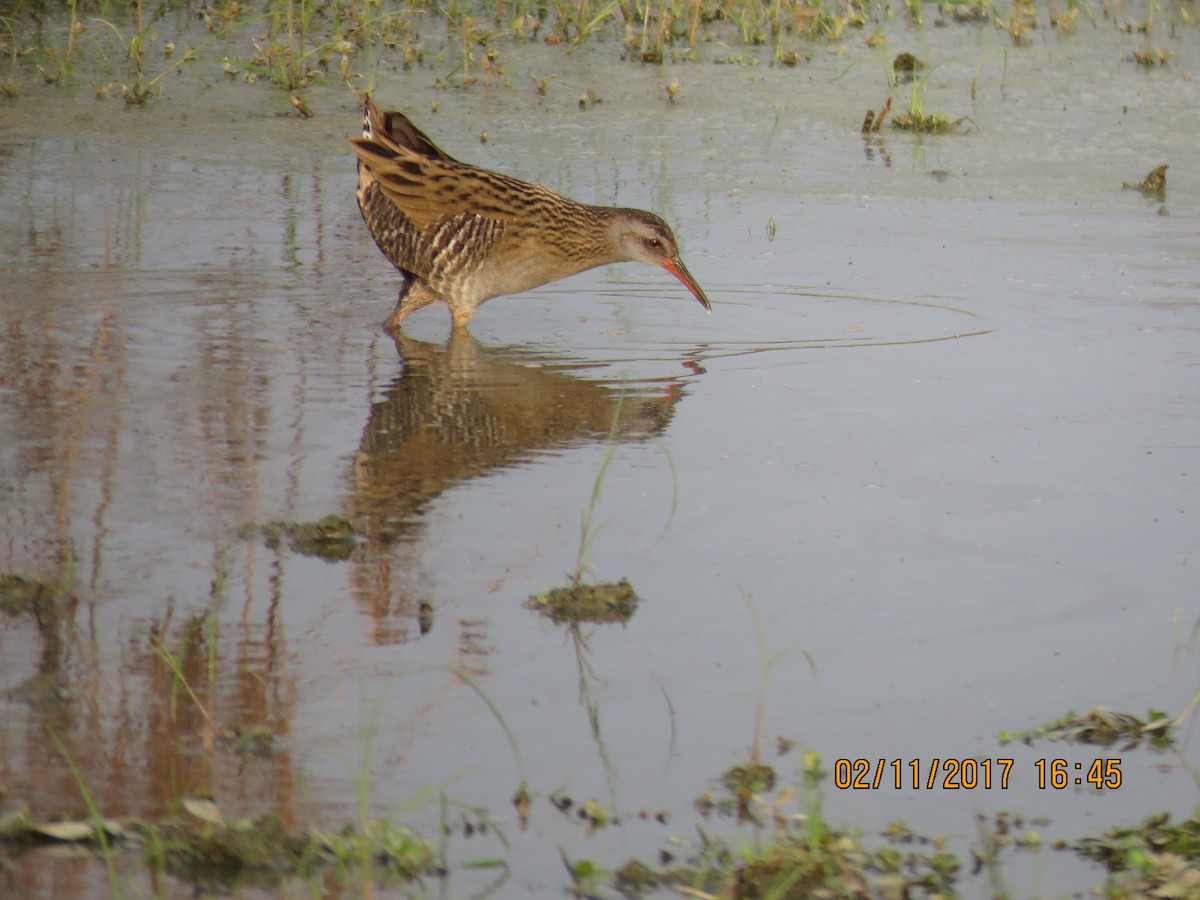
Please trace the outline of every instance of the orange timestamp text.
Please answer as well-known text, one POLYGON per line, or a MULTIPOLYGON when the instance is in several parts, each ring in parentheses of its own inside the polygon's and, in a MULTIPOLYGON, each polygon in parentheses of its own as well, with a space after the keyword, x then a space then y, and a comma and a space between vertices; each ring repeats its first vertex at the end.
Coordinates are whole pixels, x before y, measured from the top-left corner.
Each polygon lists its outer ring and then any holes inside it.
MULTIPOLYGON (((849 790, 911 789, 942 790, 1008 789, 1015 764, 1013 758, 977 759, 970 758, 859 759, 840 758, 834 762, 834 784, 838 789, 849 790)), ((1073 786, 1088 786, 1098 789, 1116 789, 1122 786, 1121 759, 1097 758, 1082 762, 1073 762, 1063 759, 1039 759, 1033 762, 1038 790, 1060 790, 1073 786)))

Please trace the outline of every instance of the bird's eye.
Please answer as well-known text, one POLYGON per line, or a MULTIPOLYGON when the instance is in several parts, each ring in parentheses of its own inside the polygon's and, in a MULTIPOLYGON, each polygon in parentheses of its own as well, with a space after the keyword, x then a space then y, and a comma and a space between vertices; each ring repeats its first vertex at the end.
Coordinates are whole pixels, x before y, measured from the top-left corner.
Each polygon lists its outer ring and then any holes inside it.
POLYGON ((662 243, 660 239, 656 238, 648 238, 643 242, 648 249, 657 251, 662 249, 662 243))

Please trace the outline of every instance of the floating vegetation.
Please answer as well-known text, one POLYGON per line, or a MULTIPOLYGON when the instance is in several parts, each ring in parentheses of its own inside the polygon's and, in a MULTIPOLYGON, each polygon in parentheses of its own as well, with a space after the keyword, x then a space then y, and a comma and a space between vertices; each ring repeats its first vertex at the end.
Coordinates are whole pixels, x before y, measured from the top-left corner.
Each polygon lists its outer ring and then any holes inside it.
POLYGON ((578 99, 579 108, 582 110, 587 108, 604 102, 602 97, 589 89, 578 99))
POLYGON ((921 109, 911 108, 892 117, 892 127, 901 130, 926 134, 943 134, 955 132, 966 118, 952 119, 944 114, 938 113, 927 114, 921 109))
POLYGON ((659 855, 657 868, 634 858, 613 874, 613 886, 627 897, 639 897, 664 887, 679 886, 690 895, 750 898, 864 897, 950 897, 960 895, 959 877, 997 871, 1005 852, 1038 851, 1050 846, 1103 863, 1113 873, 1095 893, 1110 897, 1200 897, 1200 819, 1194 817, 1174 824, 1166 814, 1154 815, 1138 826, 1112 829, 1099 838, 1086 838, 1074 844, 1047 841, 1042 831, 1051 822, 1003 811, 977 816, 978 836, 969 849, 971 864, 967 867, 942 838, 919 835, 902 822, 894 822, 871 840, 859 829, 833 827, 825 820, 819 783, 825 778, 818 755, 810 751, 804 754, 798 772, 803 784, 775 789, 773 778, 758 781, 757 766, 739 766, 726 772, 721 781, 729 796, 714 797, 711 790, 696 804, 702 815, 738 810, 742 829, 751 826, 753 835, 735 839, 717 838, 701 828, 699 843, 688 844, 676 837, 659 855), (739 795, 747 788, 753 791, 747 798, 739 795))
POLYGON ((941 13, 950 21, 962 23, 989 23, 993 20, 992 7, 988 0, 949 0, 941 6, 941 13))
MULTIPOLYGON (((919 836, 902 823, 894 823, 880 836, 881 847, 868 846, 860 831, 832 827, 824 818, 818 785, 822 777, 817 754, 807 753, 802 766, 803 787, 784 787, 772 796, 756 792, 747 799, 752 809, 748 821, 771 826, 771 834, 751 840, 727 841, 702 831, 698 844, 687 844, 678 838, 659 855, 659 868, 631 859, 617 871, 613 881, 626 897, 640 896, 639 891, 675 885, 687 890, 690 895, 755 898, 954 896, 954 884, 963 866, 941 839, 919 836)), ((721 807, 741 804, 736 797, 716 803, 721 807)))
POLYGON ((1165 194, 1166 186, 1166 170, 1170 168, 1168 164, 1163 164, 1150 171, 1142 182, 1134 184, 1123 182, 1123 188, 1137 190, 1148 195, 1156 195, 1160 197, 1165 194))
POLYGON ((1035 0, 1012 0, 1009 17, 1003 20, 997 18, 996 24, 1011 36, 1014 45, 1022 45, 1036 26, 1037 6, 1035 0))
POLYGON ((750 818, 752 814, 750 808, 752 797, 773 790, 776 783, 776 773, 772 766, 752 761, 745 764, 734 766, 724 772, 721 777, 722 784, 735 797, 738 816, 742 819, 750 818))
MULTIPOLYGON (((1145 50, 1134 50, 1130 52, 1129 58, 1139 65, 1145 68, 1153 68, 1159 66, 1165 66, 1173 54, 1169 51, 1165 52, 1157 48, 1149 48, 1145 50)), ((1122 54, 1122 59, 1127 58, 1122 54)))
POLYGON ((923 71, 926 67, 924 62, 917 58, 913 54, 906 52, 902 52, 896 56, 892 63, 892 69, 896 76, 902 80, 912 79, 917 74, 923 71))
MULTIPOLYGON (((901 130, 926 134, 941 134, 954 132, 966 119, 962 118, 952 119, 944 114, 926 112, 926 88, 933 71, 937 68, 907 52, 900 53, 893 59, 889 59, 883 49, 886 41, 882 39, 877 43, 885 76, 890 86, 898 86, 901 81, 911 82, 911 90, 906 111, 894 114, 891 127, 901 130)), ((879 131, 885 118, 891 109, 893 97, 888 97, 877 117, 873 110, 868 110, 862 122, 860 130, 862 134, 871 134, 879 131)))
POLYGON ((627 578, 615 583, 580 584, 552 589, 546 593, 530 596, 523 606, 528 609, 535 611, 557 624, 577 623, 625 623, 631 618, 640 601, 627 578))
POLYGON ((615 872, 613 876, 613 884, 617 891, 627 898, 640 897, 658 888, 663 881, 659 874, 645 864, 635 859, 629 861, 615 872))
POLYGON ((290 830, 273 813, 238 821, 226 821, 212 800, 183 799, 182 806, 196 822, 175 819, 154 823, 148 821, 81 818, 41 822, 31 818, 28 807, 19 807, 0 818, 0 847, 13 856, 48 844, 73 844, 100 850, 102 839, 97 828, 103 828, 103 840, 110 845, 142 850, 150 869, 164 871, 200 884, 220 885, 227 889, 244 883, 270 884, 289 876, 310 877, 318 866, 332 865, 342 872, 366 858, 394 877, 408 880, 435 871, 435 845, 389 823, 372 822, 361 832, 349 827, 328 836, 314 829, 306 833, 290 830))
POLYGON ((580 803, 566 793, 565 788, 560 788, 550 793, 549 802, 564 816, 573 817, 586 825, 589 836, 611 825, 621 825, 620 820, 593 798, 580 803))
POLYGON ((1166 713, 1154 710, 1148 712, 1147 721, 1133 715, 1099 707, 1082 716, 1069 712, 1065 717, 1029 731, 1017 733, 1002 732, 998 737, 1002 744, 1017 740, 1029 745, 1040 739, 1104 746, 1122 743, 1122 750, 1134 749, 1144 743, 1151 748, 1160 750, 1169 748, 1174 743, 1170 731, 1173 723, 1166 713))
POLYGON ((329 562, 343 561, 350 558, 358 547, 359 539, 354 526, 345 519, 335 515, 329 515, 316 522, 294 523, 278 521, 261 526, 251 525, 244 526, 239 533, 244 539, 252 540, 260 536, 267 548, 276 549, 285 541, 292 551, 301 555, 319 558, 329 562))
POLYGON ((1066 32, 1073 32, 1075 23, 1078 17, 1079 11, 1079 6, 1071 6, 1065 10, 1061 10, 1052 5, 1050 16, 1050 24, 1052 28, 1057 28, 1061 31, 1066 32))
POLYGON ((1105 885, 1104 897, 1146 897, 1179 898, 1200 896, 1200 820, 1195 815, 1174 825, 1167 813, 1150 816, 1140 826, 1111 829, 1098 838, 1086 838, 1074 844, 1070 849, 1107 867, 1112 876, 1105 885))
POLYGON ((999 864, 1001 853, 1011 848, 1022 850, 1037 850, 1044 846, 1041 829, 1050 823, 1045 818, 1031 819, 1005 811, 998 811, 990 819, 982 813, 977 815, 978 844, 970 849, 973 860, 972 874, 976 875, 986 868, 999 864))

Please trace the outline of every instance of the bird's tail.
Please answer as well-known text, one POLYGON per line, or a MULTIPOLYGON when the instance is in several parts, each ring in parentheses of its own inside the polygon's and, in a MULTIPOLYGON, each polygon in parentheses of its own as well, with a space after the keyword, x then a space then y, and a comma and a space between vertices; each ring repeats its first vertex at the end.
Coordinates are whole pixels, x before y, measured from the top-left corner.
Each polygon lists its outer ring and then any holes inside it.
POLYGON ((365 97, 363 121, 363 137, 381 144, 392 145, 397 149, 404 149, 421 156, 452 162, 456 161, 443 151, 405 116, 397 111, 380 111, 369 94, 365 97))

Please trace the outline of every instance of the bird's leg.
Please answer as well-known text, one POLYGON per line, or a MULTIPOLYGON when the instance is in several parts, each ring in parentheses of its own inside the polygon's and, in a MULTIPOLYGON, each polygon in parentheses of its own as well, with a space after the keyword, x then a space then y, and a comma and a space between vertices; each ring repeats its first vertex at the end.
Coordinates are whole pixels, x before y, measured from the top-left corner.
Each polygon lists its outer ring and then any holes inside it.
POLYGON ((479 304, 468 301, 460 297, 451 296, 445 300, 450 311, 453 326, 455 330, 465 330, 479 304))
POLYGON ((393 334, 398 331, 400 321, 413 312, 442 298, 443 297, 415 278, 409 277, 399 294, 397 303, 392 313, 385 322, 383 327, 386 332, 393 334))
POLYGON ((386 320, 382 327, 384 331, 394 336, 399 331, 399 323, 410 310, 404 310, 404 292, 402 291, 399 296, 398 301, 393 311, 386 320))

